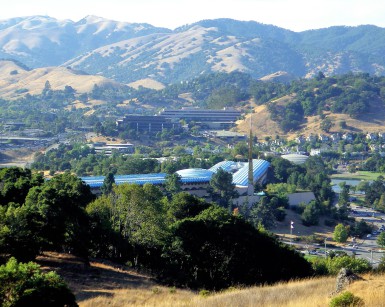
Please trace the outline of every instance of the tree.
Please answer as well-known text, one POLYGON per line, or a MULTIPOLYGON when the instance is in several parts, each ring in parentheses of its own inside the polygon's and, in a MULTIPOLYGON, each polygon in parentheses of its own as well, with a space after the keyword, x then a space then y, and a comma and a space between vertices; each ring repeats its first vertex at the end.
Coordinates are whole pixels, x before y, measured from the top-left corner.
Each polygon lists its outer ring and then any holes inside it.
POLYGON ((52 95, 52 90, 50 82, 47 80, 45 83, 44 89, 42 91, 42 95, 46 97, 46 98, 50 98, 52 95))
POLYGON ((199 198, 186 192, 182 192, 172 195, 171 201, 167 201, 165 205, 167 212, 167 218, 169 223, 174 223, 181 220, 188 218, 193 218, 204 210, 208 208, 210 205, 202 199, 199 198))
POLYGON ((301 216, 302 220, 302 223, 306 226, 318 225, 320 213, 319 207, 316 201, 311 201, 305 208, 301 216))
POLYGON ((324 118, 326 119, 323 119, 320 125, 321 130, 325 132, 329 132, 333 125, 332 121, 328 118, 324 118))
POLYGON ((45 248, 52 248, 56 250, 70 250, 79 256, 88 257, 89 229, 89 221, 85 209, 86 205, 94 199, 94 195, 91 192, 90 187, 83 182, 77 177, 67 172, 66 173, 58 175, 47 181, 40 187, 34 187, 30 189, 25 201, 25 205, 36 210, 42 218, 41 232, 39 235, 44 238, 45 244, 45 248))
POLYGON ((115 181, 114 174, 110 172, 109 172, 105 178, 104 177, 103 183, 101 187, 101 192, 104 194, 109 194, 112 190, 114 183, 115 185, 115 181))
POLYGON ((377 243, 380 247, 385 248, 385 232, 381 232, 378 236, 377 239, 377 243))
POLYGON ((30 169, 24 169, 17 167, 11 167, 9 168, 4 168, 0 170, 0 201, 1 205, 5 205, 12 202, 22 205, 24 202, 30 188, 43 184, 44 180, 41 174, 32 174, 30 169))
POLYGON ((43 273, 38 264, 32 262, 26 263, 18 263, 15 258, 11 258, 5 265, 0 266, 0 306, 66 306, 71 307, 78 306, 73 293, 69 289, 61 277, 54 272, 43 273))
POLYGON ((274 238, 265 233, 259 231, 242 218, 233 215, 223 208, 216 205, 212 205, 192 218, 188 218, 178 221, 171 226, 172 231, 171 242, 167 245, 163 254, 164 264, 161 278, 173 276, 172 281, 179 285, 186 285, 192 288, 221 289, 237 285, 247 285, 291 279, 295 276, 306 276, 311 273, 309 263, 296 252, 286 246, 282 245, 274 238), (262 247, 264 252, 258 252, 262 247))
POLYGON ((172 173, 174 174, 170 174, 166 175, 165 185, 165 189, 169 196, 182 191, 182 189, 181 176, 176 173, 172 173))
POLYGON ((346 228, 343 224, 339 223, 340 224, 336 225, 333 233, 333 240, 337 242, 342 243, 346 242, 348 238, 348 232, 349 234, 347 227, 346 228))
POLYGON ((210 186, 208 190, 213 200, 217 202, 221 207, 228 208, 232 206, 232 199, 238 195, 237 191, 235 190, 235 186, 232 182, 233 178, 231 173, 227 172, 220 167, 217 172, 213 174, 209 184, 210 186))

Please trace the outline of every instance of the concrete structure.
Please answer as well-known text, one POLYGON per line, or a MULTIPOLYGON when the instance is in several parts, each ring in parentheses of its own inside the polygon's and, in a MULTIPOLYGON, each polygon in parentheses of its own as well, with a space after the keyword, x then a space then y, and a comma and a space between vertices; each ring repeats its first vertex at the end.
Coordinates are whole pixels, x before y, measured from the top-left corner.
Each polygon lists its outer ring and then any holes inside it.
POLYGON ((171 119, 164 116, 148 116, 132 115, 128 115, 123 118, 116 121, 117 128, 121 131, 127 129, 134 130, 138 132, 142 132, 155 133, 163 131, 164 128, 170 130, 172 129, 176 130, 180 130, 181 126, 179 122, 172 122, 171 119))
POLYGON ((289 202, 289 206, 297 206, 301 203, 303 203, 308 204, 310 201, 315 200, 315 196, 313 192, 300 192, 298 193, 292 193, 287 195, 289 202))
POLYGON ((180 109, 164 109, 158 114, 170 119, 174 122, 178 122, 182 119, 188 122, 194 122, 198 124, 203 128, 212 129, 227 129, 234 126, 235 122, 240 118, 242 113, 240 111, 230 108, 226 108, 218 110, 211 109, 189 108, 184 108, 180 109))

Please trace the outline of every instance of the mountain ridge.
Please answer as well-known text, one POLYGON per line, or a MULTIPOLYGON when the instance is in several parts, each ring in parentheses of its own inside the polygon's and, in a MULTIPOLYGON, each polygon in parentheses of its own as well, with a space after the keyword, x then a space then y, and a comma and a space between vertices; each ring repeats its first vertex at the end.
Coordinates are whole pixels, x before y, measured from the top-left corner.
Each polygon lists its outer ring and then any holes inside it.
POLYGON ((134 23, 115 21, 96 16, 89 15, 76 22, 69 20, 60 20, 47 16, 17 17, 0 21, 0 58, 17 60, 33 68, 52 66, 66 66, 92 74, 100 75, 126 84, 144 79, 168 84, 191 79, 203 73, 240 71, 250 73, 255 79, 283 70, 299 78, 310 78, 322 70, 327 76, 349 72, 365 72, 375 75, 385 75, 385 60, 382 55, 385 45, 385 29, 371 25, 365 25, 353 27, 341 26, 297 32, 253 21, 241 21, 225 18, 203 20, 171 30, 166 28, 155 27, 146 23, 134 23))

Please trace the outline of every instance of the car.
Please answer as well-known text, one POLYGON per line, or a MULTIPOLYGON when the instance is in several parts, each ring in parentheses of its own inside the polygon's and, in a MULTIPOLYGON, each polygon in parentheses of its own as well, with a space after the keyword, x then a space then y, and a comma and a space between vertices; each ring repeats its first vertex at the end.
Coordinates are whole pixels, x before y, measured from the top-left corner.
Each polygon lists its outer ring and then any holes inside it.
POLYGON ((372 235, 371 234, 367 234, 366 238, 367 236, 367 238, 371 238, 372 235))

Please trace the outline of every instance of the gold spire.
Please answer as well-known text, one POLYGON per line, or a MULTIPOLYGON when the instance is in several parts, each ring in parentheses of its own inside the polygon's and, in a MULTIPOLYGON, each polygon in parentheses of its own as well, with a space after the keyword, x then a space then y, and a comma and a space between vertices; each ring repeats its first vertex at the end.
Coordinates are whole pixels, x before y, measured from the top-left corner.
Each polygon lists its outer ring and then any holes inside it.
POLYGON ((249 196, 253 195, 254 191, 254 184, 253 179, 254 181, 253 170, 253 162, 252 151, 253 147, 252 140, 253 137, 252 132, 252 111, 250 114, 250 123, 249 142, 248 162, 249 169, 248 167, 248 194, 249 196))

